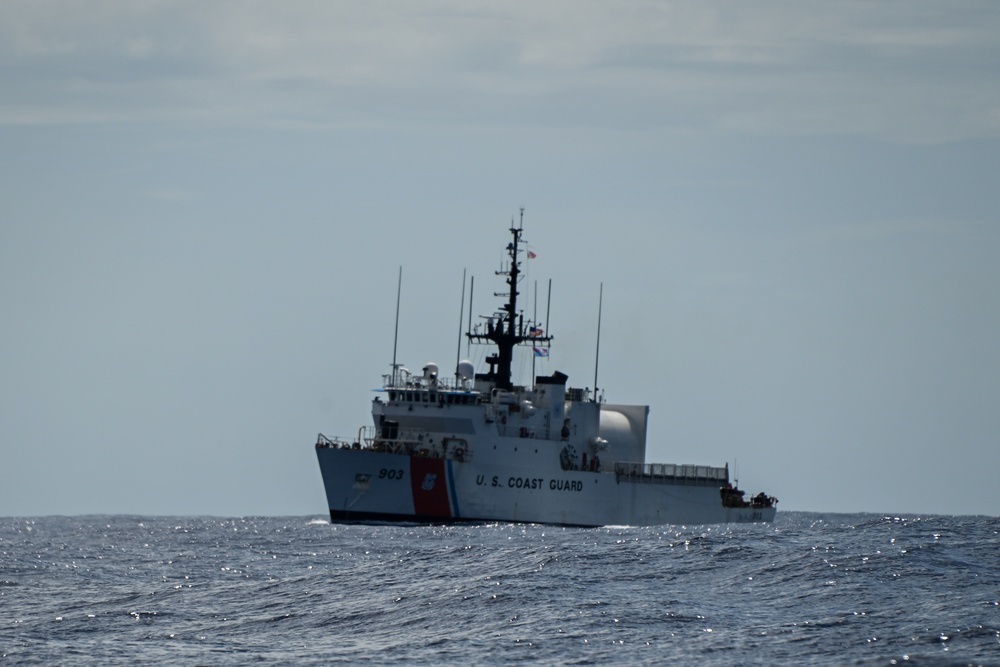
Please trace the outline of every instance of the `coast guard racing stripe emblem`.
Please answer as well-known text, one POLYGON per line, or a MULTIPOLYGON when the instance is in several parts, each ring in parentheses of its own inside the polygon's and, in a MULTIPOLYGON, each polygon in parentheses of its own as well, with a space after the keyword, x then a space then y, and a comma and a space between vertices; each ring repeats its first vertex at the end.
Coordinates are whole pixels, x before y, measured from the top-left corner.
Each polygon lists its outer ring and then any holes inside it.
POLYGON ((445 468, 443 459, 432 459, 420 457, 411 457, 410 465, 411 483, 414 509, 417 516, 444 517, 451 517, 452 513, 449 501, 445 468))

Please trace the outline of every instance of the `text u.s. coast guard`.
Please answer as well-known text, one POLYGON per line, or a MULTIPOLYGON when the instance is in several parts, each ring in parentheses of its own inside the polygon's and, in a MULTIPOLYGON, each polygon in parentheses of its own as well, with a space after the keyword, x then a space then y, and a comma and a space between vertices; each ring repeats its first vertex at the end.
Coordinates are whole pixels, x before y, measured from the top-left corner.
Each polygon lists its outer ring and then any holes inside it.
MULTIPOLYGON (((546 488, 555 491, 582 491, 583 483, 577 480, 570 480, 553 478, 549 480, 547 484, 545 478, 511 476, 505 480, 498 476, 493 476, 488 485, 492 488, 504 487, 513 489, 532 490, 540 490, 546 488)), ((476 479, 476 485, 483 486, 488 484, 485 475, 478 475, 476 479)))

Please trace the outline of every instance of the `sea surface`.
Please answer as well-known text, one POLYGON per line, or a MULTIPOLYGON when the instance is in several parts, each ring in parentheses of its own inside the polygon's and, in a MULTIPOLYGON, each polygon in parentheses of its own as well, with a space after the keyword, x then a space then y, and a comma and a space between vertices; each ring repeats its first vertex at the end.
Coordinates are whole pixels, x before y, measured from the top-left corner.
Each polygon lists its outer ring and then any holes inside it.
POLYGON ((332 525, 321 517, 242 518, 113 516, 0 518, 0 662, 12 664, 389 665, 393 664, 690 665, 1000 665, 1000 519, 977 517, 848 515, 780 512, 775 524, 684 527, 573 529, 531 525, 405 526, 332 525))

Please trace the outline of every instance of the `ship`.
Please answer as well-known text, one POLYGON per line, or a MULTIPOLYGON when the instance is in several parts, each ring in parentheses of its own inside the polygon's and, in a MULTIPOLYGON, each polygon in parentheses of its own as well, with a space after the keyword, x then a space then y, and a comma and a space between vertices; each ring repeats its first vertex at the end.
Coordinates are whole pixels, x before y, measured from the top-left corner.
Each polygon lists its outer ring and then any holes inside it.
POLYGON ((731 478, 728 463, 721 466, 645 462, 649 406, 606 403, 603 392, 571 386, 568 375, 560 371, 534 376, 532 384, 516 385, 512 379, 515 353, 547 358, 554 340, 545 323, 526 318, 518 303, 523 275, 522 262, 534 256, 523 239, 523 209, 517 226, 511 223, 506 257, 496 275, 505 278, 507 289, 493 295, 504 300, 496 311, 472 325, 472 303, 465 343, 490 346, 479 373, 471 360, 457 360, 454 376, 441 377, 438 364, 429 363, 415 373, 394 362, 372 402, 372 421, 351 437, 328 437, 320 432, 315 447, 332 523, 480 523, 509 522, 581 527, 676 525, 769 522, 775 519, 777 499, 763 492, 748 496, 731 478))

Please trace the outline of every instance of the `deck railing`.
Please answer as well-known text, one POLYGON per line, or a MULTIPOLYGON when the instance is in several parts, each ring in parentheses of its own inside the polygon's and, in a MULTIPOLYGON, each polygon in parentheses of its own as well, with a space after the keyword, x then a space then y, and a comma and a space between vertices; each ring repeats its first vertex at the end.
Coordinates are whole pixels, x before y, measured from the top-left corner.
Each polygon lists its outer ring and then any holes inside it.
POLYGON ((615 472, 618 477, 636 481, 655 483, 678 482, 712 485, 716 484, 723 485, 728 484, 728 467, 717 467, 697 465, 647 463, 617 462, 615 466, 615 472))
POLYGON ((373 425, 360 428, 358 436, 353 442, 339 437, 330 438, 321 433, 317 436, 316 449, 327 448, 365 450, 386 453, 427 458, 443 458, 464 461, 471 460, 472 456, 468 443, 465 439, 453 437, 443 438, 438 442, 432 443, 424 437, 426 433, 419 430, 399 429, 389 434, 382 434, 373 425))

